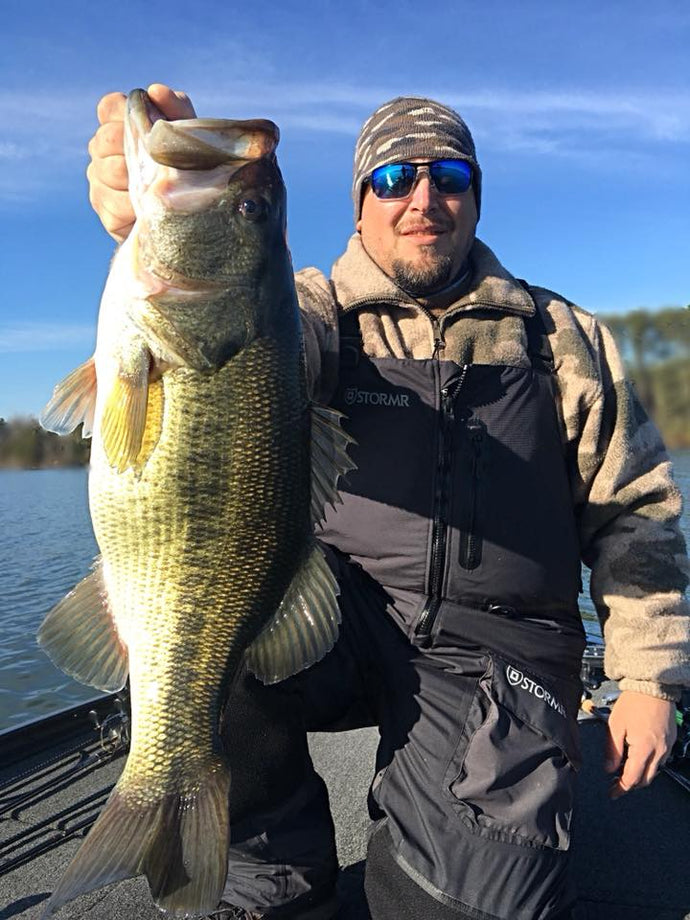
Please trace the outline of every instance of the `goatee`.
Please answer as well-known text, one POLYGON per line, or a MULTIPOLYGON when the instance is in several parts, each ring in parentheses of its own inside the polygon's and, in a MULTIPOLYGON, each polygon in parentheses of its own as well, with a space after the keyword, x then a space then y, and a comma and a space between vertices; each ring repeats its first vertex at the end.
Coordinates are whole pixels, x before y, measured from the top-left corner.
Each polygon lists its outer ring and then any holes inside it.
POLYGON ((429 295, 450 284, 454 261, 452 254, 437 256, 435 260, 427 265, 419 266, 413 265, 401 259, 396 259, 392 264, 392 278, 400 288, 413 296, 420 296, 429 295))

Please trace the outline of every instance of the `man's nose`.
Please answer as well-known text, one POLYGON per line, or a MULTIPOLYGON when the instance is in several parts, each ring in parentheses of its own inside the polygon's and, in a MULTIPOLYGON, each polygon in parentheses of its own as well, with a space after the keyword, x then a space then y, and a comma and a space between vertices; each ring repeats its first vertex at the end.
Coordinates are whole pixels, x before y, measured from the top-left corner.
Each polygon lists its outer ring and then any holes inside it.
POLYGON ((435 205, 436 190, 431 181, 429 175, 421 175, 418 178, 413 189, 410 201, 410 207, 423 211, 427 211, 435 205))

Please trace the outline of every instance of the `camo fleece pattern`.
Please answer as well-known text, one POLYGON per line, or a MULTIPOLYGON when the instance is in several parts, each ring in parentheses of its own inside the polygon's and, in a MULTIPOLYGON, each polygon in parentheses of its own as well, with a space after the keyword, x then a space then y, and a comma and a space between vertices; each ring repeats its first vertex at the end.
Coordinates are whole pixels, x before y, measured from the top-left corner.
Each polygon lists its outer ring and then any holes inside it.
POLYGON ((534 312, 535 302, 542 313, 553 353, 559 389, 564 448, 579 531, 582 559, 591 570, 591 591, 606 640, 606 674, 623 688, 667 699, 677 698, 681 686, 690 686, 690 607, 684 597, 689 571, 684 538, 680 531, 681 495, 673 481, 670 461, 658 432, 645 413, 624 375, 622 362, 610 332, 589 313, 548 290, 530 286, 529 293, 500 264, 491 250, 477 239, 471 251, 469 274, 451 291, 449 304, 409 298, 367 255, 355 233, 344 255, 334 265, 330 282, 315 268, 297 274, 297 288, 304 314, 305 342, 310 382, 315 399, 327 400, 336 382, 338 346, 337 310, 358 310, 365 350, 370 356, 427 359, 434 355, 456 362, 529 366, 523 317, 534 312))

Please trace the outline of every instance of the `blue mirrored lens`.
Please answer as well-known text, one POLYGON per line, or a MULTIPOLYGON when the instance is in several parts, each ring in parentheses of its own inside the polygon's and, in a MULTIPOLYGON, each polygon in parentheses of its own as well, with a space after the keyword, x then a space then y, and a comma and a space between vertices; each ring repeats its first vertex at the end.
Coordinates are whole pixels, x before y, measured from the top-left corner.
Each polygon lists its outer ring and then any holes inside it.
POLYGON ((472 179, 472 168, 467 162, 460 160, 441 160, 423 164, 401 163, 387 164, 372 171, 370 181, 372 189, 377 197, 385 199, 401 199, 409 196, 416 182, 418 167, 427 167, 431 181, 438 192, 444 195, 453 195, 462 194, 470 187, 472 179))
POLYGON ((371 177, 371 186, 376 196, 380 198, 402 198, 408 195, 414 184, 417 169, 411 164, 387 164, 373 171, 371 177))
POLYGON ((463 193, 470 187, 472 176, 472 168, 467 162, 458 160, 442 160, 429 164, 429 171, 431 179, 439 194, 454 195, 463 193))

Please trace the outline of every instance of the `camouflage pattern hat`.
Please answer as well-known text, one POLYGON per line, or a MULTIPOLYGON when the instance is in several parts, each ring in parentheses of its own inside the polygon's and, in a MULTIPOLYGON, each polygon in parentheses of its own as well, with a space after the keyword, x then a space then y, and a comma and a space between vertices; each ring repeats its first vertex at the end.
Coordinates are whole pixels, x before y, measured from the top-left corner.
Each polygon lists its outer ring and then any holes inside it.
POLYGON ((467 161, 473 168, 473 187, 478 217, 480 212, 481 194, 481 170, 477 162, 475 147, 470 131, 463 119, 453 110, 435 101, 422 97, 396 97, 379 107, 363 125, 355 149, 352 193, 354 205, 355 223, 360 219, 363 185, 374 169, 388 163, 405 161, 418 157, 433 159, 453 158, 467 161))

